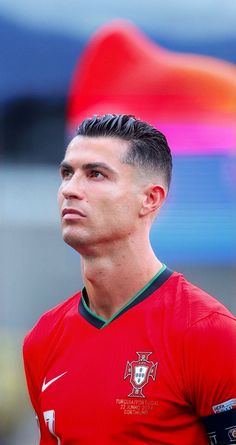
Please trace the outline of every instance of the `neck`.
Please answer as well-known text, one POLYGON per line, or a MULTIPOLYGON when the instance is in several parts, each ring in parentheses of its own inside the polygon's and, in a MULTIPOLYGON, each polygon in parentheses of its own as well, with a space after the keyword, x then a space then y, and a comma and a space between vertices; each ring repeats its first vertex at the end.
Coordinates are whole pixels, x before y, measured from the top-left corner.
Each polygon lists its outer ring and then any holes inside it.
POLYGON ((139 249, 131 244, 131 245, 125 248, 121 248, 113 250, 112 254, 87 256, 82 257, 82 271, 84 282, 88 296, 90 309, 98 315, 105 319, 109 319, 132 299, 154 276, 161 268, 162 264, 156 257, 149 243, 143 250, 139 244, 139 249))

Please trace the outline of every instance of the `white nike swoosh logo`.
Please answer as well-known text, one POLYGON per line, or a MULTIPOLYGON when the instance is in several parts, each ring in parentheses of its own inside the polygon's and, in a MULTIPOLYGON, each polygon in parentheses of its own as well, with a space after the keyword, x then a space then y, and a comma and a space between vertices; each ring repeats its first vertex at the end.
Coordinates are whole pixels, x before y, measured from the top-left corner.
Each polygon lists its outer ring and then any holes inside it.
POLYGON ((60 378, 68 372, 69 371, 67 371, 63 373, 50 380, 46 383, 46 377, 43 382, 41 391, 44 392, 49 386, 60 378))

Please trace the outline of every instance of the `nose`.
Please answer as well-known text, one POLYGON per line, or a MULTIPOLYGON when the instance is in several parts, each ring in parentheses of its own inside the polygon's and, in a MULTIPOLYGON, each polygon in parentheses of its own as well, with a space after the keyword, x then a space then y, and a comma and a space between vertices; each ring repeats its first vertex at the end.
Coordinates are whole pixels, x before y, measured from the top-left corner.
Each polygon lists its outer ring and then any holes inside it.
POLYGON ((75 175, 73 175, 69 180, 65 181, 61 184, 60 190, 64 198, 68 200, 69 199, 78 199, 80 200, 84 198, 84 194, 82 188, 82 181, 75 175))

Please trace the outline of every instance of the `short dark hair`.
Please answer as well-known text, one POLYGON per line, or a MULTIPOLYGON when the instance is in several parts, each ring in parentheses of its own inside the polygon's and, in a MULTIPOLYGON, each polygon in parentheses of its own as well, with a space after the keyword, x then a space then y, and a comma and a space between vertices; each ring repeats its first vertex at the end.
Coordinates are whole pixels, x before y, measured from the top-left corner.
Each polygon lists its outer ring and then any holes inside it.
POLYGON ((106 136, 118 138, 130 142, 129 147, 125 156, 123 162, 136 166, 144 170, 150 174, 161 174, 168 189, 171 181, 172 163, 172 158, 170 149, 166 137, 159 131, 148 123, 138 119, 134 115, 118 114, 107 114, 100 116, 95 115, 84 120, 79 126, 76 133, 77 135, 93 137, 106 136))

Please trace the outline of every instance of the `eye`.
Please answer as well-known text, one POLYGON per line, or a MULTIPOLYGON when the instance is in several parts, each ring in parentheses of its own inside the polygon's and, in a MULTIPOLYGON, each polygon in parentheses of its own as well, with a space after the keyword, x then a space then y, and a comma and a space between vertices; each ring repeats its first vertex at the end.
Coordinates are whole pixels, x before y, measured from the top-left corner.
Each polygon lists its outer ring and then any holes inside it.
POLYGON ((60 171, 62 179, 66 179, 71 177, 73 173, 74 172, 70 169, 65 167, 62 167, 60 171))
POLYGON ((94 179, 101 180, 105 178, 105 175, 99 171, 97 170, 91 170, 88 175, 90 178, 94 179))

